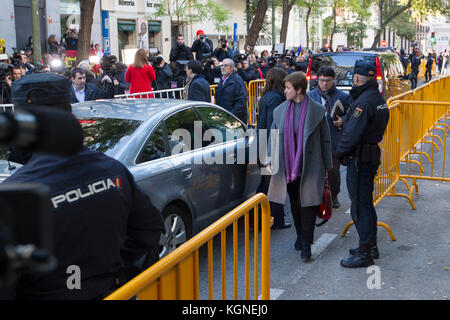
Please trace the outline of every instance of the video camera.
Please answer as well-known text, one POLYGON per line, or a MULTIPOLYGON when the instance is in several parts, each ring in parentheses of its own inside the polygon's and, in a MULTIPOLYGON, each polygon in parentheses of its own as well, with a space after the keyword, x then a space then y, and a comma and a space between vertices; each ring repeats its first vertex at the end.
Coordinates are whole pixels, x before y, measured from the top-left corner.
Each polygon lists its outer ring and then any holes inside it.
MULTIPOLYGON (((56 265, 56 259, 52 256, 53 246, 53 214, 50 207, 50 189, 42 184, 0 184, 0 288, 14 284, 18 275, 24 272, 44 272, 51 271, 56 265)), ((71 155, 81 150, 83 143, 83 132, 77 120, 71 113, 44 107, 27 107, 25 108, 18 108, 13 112, 0 112, 0 145, 4 145, 3 149, 9 145, 27 152, 45 152, 71 155), (62 136, 60 132, 67 132, 62 136)), ((6 167, 3 162, 0 166, 3 173, 0 177, 10 174, 18 165, 8 162, 6 167)))
POLYGON ((115 68, 117 61, 117 57, 113 55, 105 55, 101 58, 100 65, 101 63, 101 67, 106 74, 106 75, 110 76, 110 77, 115 75, 115 68))
POLYGON ((233 60, 237 65, 237 63, 241 63, 245 60, 247 59, 248 55, 240 53, 236 53, 235 58, 234 56, 233 60))
POLYGON ((8 75, 10 75, 14 66, 11 64, 1 62, 0 65, 0 82, 5 82, 8 75))

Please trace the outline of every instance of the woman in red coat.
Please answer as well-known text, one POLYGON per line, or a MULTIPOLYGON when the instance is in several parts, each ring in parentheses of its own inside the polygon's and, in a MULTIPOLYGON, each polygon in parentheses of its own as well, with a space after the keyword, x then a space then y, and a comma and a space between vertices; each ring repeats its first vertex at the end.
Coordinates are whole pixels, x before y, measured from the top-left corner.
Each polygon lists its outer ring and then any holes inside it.
MULTIPOLYGON (((135 55, 134 63, 128 67, 125 77, 125 81, 130 83, 130 94, 143 92, 147 92, 152 91, 151 82, 156 80, 156 75, 153 67, 149 64, 148 60, 147 53, 144 49, 138 49, 135 55)), ((142 96, 137 96, 140 98, 153 98, 153 95, 144 95, 142 96)))

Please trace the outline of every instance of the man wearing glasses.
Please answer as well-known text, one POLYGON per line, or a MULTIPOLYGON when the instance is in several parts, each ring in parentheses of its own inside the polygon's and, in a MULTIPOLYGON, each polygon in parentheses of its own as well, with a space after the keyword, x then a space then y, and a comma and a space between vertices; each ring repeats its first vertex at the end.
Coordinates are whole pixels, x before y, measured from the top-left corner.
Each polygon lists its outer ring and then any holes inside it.
MULTIPOLYGON (((309 97, 325 106, 326 110, 326 115, 329 125, 331 135, 333 168, 328 174, 332 197, 332 204, 333 208, 339 208, 340 204, 337 196, 340 191, 340 162, 335 156, 335 149, 340 139, 341 133, 340 129, 333 125, 333 120, 330 115, 333 107, 337 102, 339 100, 346 112, 349 108, 352 101, 351 96, 337 89, 334 82, 335 80, 335 72, 332 67, 324 66, 319 68, 317 75, 318 77, 318 87, 308 93, 309 97)), ((342 116, 342 113, 337 115, 342 116)))
POLYGON ((216 90, 216 104, 231 112, 232 113, 245 123, 247 122, 247 112, 246 108, 247 98, 247 92, 245 84, 243 80, 235 71, 235 65, 233 60, 226 58, 221 64, 221 72, 222 76, 216 90))

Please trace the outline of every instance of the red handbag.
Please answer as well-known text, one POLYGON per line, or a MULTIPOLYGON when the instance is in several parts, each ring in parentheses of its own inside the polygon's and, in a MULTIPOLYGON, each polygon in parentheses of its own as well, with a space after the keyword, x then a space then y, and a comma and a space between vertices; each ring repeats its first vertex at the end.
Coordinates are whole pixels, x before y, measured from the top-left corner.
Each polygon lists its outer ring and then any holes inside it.
POLYGON ((332 199, 331 192, 328 179, 328 175, 326 174, 325 178, 323 194, 323 201, 319 208, 317 215, 318 218, 323 220, 323 221, 315 225, 318 227, 322 226, 324 224, 331 218, 332 214, 332 199))

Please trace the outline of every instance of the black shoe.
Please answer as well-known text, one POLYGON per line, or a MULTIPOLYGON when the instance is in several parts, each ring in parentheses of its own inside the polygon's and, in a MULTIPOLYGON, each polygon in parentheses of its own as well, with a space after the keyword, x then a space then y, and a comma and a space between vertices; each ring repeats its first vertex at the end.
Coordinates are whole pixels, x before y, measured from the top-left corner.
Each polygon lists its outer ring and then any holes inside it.
POLYGON ((360 247, 358 248, 358 252, 354 255, 348 258, 343 259, 340 263, 342 267, 351 268, 357 268, 366 267, 370 266, 374 264, 373 258, 370 255, 370 245, 368 244, 360 244, 360 247))
POLYGON ((304 262, 307 262, 311 260, 311 246, 309 245, 302 245, 302 250, 301 257, 304 262))
POLYGON ((294 246, 296 251, 301 251, 302 249, 302 247, 300 239, 298 238, 295 242, 294 246))
POLYGON ((278 225, 274 225, 270 228, 273 230, 280 229, 286 229, 291 227, 293 225, 290 223, 285 222, 284 224, 278 225))
MULTIPOLYGON (((380 256, 376 241, 371 243, 370 244, 370 250, 369 254, 372 259, 379 259, 380 256)), ((359 247, 357 248, 349 249, 349 254, 353 256, 354 255, 358 254, 360 249, 359 247)))
POLYGON ((340 208, 340 206, 341 206, 339 201, 337 198, 333 200, 332 203, 332 208, 340 208))

